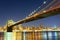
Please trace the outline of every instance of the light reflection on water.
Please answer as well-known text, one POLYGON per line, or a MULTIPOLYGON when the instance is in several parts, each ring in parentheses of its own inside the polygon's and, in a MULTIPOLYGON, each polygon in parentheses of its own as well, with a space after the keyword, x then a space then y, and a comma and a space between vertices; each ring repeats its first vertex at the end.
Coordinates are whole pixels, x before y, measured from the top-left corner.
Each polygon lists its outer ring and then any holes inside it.
POLYGON ((0 40, 56 40, 60 39, 60 32, 56 31, 56 32, 51 31, 53 32, 47 32, 49 31, 45 32, 46 31, 42 32, 43 31, 39 32, 0 32, 0 40))

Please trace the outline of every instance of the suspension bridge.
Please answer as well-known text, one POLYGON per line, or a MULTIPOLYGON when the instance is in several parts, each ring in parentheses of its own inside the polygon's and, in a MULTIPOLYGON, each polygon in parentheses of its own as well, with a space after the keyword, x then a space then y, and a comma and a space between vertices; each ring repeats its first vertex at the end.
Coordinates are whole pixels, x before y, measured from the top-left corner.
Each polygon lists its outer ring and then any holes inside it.
POLYGON ((30 14, 30 15, 23 19, 18 21, 14 24, 8 27, 8 24, 7 27, 7 32, 12 32, 12 27, 17 25, 20 24, 29 22, 40 19, 52 16, 60 14, 60 4, 59 6, 60 2, 59 0, 54 0, 47 5, 47 6, 40 10, 39 10, 41 7, 42 6, 47 2, 45 2, 39 7, 30 14), (39 12, 36 12, 37 11, 39 12))

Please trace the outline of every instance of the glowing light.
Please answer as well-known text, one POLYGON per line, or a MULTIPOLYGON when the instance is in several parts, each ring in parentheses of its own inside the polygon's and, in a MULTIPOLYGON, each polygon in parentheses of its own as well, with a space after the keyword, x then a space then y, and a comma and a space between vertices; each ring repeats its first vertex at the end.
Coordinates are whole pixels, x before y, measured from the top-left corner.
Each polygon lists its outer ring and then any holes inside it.
POLYGON ((37 10, 34 10, 29 16, 33 15, 37 10))
POLYGON ((58 26, 54 25, 54 29, 55 28, 58 26))
POLYGON ((52 32, 48 32, 48 34, 49 40, 52 40, 52 32))
POLYGON ((25 40, 25 30, 24 32, 24 40, 25 40))
POLYGON ((43 32, 43 39, 46 40, 47 40, 47 36, 46 32, 43 32))
POLYGON ((56 31, 55 34, 55 39, 57 40, 58 36, 57 38, 58 35, 56 31))
POLYGON ((14 40, 14 37, 12 36, 14 36, 12 32, 6 32, 5 35, 4 40, 14 40))
POLYGON ((24 30, 25 33, 27 30, 24 30))
POLYGON ((47 11, 44 10, 43 12, 45 13, 47 11))
POLYGON ((43 4, 46 4, 46 1, 44 1, 43 4))

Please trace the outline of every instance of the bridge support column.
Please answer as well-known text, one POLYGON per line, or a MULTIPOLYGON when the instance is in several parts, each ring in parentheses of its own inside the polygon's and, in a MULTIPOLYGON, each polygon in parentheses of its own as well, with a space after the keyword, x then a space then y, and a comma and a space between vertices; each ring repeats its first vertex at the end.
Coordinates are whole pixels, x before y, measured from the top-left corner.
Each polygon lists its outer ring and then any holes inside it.
POLYGON ((7 32, 12 32, 12 27, 7 27, 7 32))

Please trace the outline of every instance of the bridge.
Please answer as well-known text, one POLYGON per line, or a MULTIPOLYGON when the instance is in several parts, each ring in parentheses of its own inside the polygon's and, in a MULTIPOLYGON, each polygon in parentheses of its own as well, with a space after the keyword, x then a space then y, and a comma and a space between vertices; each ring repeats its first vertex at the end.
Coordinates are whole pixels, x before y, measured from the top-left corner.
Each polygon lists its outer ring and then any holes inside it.
POLYGON ((56 5, 53 9, 53 7, 46 10, 41 11, 43 12, 40 11, 31 16, 26 17, 26 18, 16 22, 15 24, 8 27, 7 28, 7 32, 12 32, 13 25, 14 26, 15 26, 19 24, 30 22, 36 20, 48 17, 60 14, 60 5, 57 6, 56 5))

